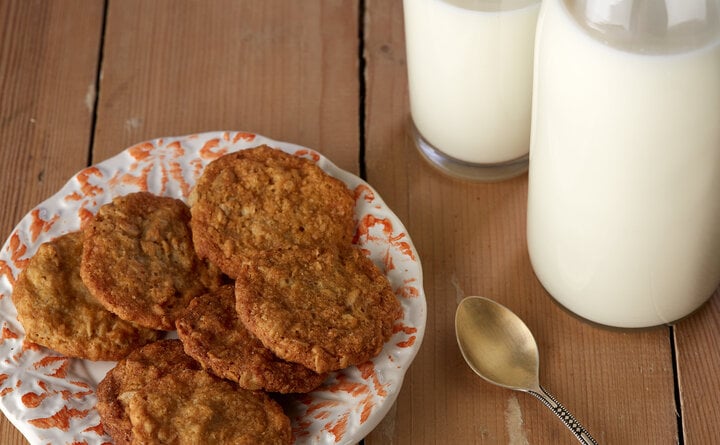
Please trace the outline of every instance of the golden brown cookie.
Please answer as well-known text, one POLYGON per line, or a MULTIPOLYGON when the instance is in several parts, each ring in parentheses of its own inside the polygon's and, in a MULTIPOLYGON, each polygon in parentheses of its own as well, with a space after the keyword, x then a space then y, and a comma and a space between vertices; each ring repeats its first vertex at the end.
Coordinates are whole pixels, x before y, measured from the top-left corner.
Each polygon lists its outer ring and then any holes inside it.
POLYGON ((137 392, 129 401, 127 410, 132 426, 133 444, 154 445, 166 444, 183 445, 209 444, 228 445, 283 445, 292 443, 292 435, 290 421, 279 405, 263 392, 243 389, 233 383, 211 375, 203 371, 182 371, 163 376, 137 392))
POLYGON ((114 198, 112 202, 101 207, 86 229, 81 267, 82 279, 93 295, 108 309, 122 318, 150 328, 172 330, 178 313, 194 298, 219 284, 220 275, 216 268, 207 266, 195 253, 189 227, 190 213, 188 208, 182 201, 145 192, 140 192, 114 198))
POLYGON ((252 258, 260 252, 304 246, 350 244, 354 231, 354 198, 344 183, 330 176, 312 162, 266 146, 251 148, 220 157, 208 165, 194 187, 189 199, 192 215, 191 225, 196 249, 199 255, 210 260, 232 278, 236 278, 244 261, 252 258))
POLYGON ((117 445, 124 445, 132 443, 132 425, 126 411, 128 403, 135 393, 149 384, 153 384, 161 377, 171 373, 176 373, 183 370, 201 370, 201 365, 185 354, 181 342, 177 340, 162 340, 147 345, 135 351, 119 362, 114 368, 110 370, 99 384, 96 392, 98 401, 96 407, 105 429, 113 438, 117 445))
POLYGON ((68 356, 96 360, 119 360, 136 348, 158 338, 158 331, 138 327, 107 311, 90 293, 80 278, 80 258, 82 253, 83 237, 82 232, 72 232, 41 245, 20 275, 14 287, 12 299, 18 312, 18 318, 25 330, 27 339, 68 356))
POLYGON ((255 264, 246 266, 236 281, 236 307, 240 318, 247 328, 278 356, 286 360, 301 364, 320 373, 340 369, 367 361, 377 355, 391 335, 394 321, 400 317, 402 310, 386 278, 358 248, 346 247, 339 249, 297 249, 278 252, 257 260, 255 264))
POLYGON ((217 291, 194 299, 188 308, 178 319, 176 323, 179 338, 183 343, 186 353, 198 361, 213 374, 236 382, 245 389, 284 393, 304 393, 312 391, 324 381, 326 375, 317 373, 299 364, 288 362, 278 358, 239 322, 235 308, 235 293, 233 285, 225 285, 217 291))

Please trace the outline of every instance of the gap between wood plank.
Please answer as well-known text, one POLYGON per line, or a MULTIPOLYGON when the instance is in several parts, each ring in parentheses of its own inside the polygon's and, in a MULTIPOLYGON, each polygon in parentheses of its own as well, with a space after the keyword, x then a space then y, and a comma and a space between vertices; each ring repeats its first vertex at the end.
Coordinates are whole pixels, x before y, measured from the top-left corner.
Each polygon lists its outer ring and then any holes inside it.
POLYGON ((89 142, 86 166, 91 166, 93 161, 94 144, 96 128, 98 117, 98 110, 100 91, 105 40, 107 22, 109 6, 109 0, 103 0, 103 16, 101 26, 97 61, 95 81, 95 93, 93 107, 93 112, 91 121, 89 142))
POLYGON ((366 111, 366 83, 365 72, 366 68, 365 43, 365 17, 366 9, 365 0, 358 0, 358 58, 359 102, 358 120, 359 130, 359 151, 358 149, 359 175, 363 180, 367 180, 366 163, 365 159, 366 143, 366 136, 365 131, 366 119, 365 115, 366 111))
POLYGON ((678 360, 676 348, 676 343, 674 327, 672 326, 668 326, 671 352, 671 358, 673 370, 675 407, 677 420, 677 429, 678 445, 685 445, 684 436, 680 386, 680 381, 678 369, 678 360))

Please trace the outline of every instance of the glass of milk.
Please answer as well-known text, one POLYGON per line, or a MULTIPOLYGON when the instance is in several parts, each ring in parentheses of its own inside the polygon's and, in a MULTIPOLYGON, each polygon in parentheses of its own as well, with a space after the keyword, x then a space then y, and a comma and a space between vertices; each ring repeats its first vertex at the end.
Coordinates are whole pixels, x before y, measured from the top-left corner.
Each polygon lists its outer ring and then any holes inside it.
POLYGON ((560 304, 581 317, 608 326, 636 328, 671 323, 693 312, 713 294, 720 282, 720 0, 544 0, 538 22, 535 53, 535 81, 530 154, 527 235, 532 266, 541 283, 560 304))
POLYGON ((529 149, 534 39, 540 0, 403 0, 410 103, 414 137, 420 152, 429 162, 447 174, 469 180, 492 181, 520 175, 527 170, 527 158, 529 149))

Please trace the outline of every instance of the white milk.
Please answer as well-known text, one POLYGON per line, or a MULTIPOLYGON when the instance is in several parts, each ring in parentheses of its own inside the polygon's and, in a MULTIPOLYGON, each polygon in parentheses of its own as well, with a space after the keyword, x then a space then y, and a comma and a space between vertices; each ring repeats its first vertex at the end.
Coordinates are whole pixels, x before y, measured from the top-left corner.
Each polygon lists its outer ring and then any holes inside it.
POLYGON ((563 305, 580 316, 603 324, 622 327, 642 327, 672 322, 692 312, 708 299, 720 282, 720 41, 690 53, 670 55, 638 55, 611 48, 585 35, 559 0, 545 0, 538 24, 532 141, 530 151, 528 227, 528 244, 533 267, 544 287, 563 305))
POLYGON ((497 163, 519 158, 527 154, 529 147, 530 113, 532 86, 533 43, 539 4, 531 4, 526 0, 505 3, 515 3, 520 9, 505 11, 488 11, 496 2, 477 0, 404 0, 405 30, 411 111, 414 124, 425 139, 439 150, 454 158, 471 163, 497 163))

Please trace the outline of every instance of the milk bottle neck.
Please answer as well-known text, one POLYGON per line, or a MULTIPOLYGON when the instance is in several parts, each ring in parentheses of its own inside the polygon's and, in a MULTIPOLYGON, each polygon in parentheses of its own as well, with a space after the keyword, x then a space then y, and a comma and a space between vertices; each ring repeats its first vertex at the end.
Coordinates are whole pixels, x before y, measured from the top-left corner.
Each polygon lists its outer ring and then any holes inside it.
POLYGON ((614 47, 632 52, 650 54, 670 54, 690 51, 720 42, 720 0, 563 0, 570 13, 576 20, 590 35, 614 47))

